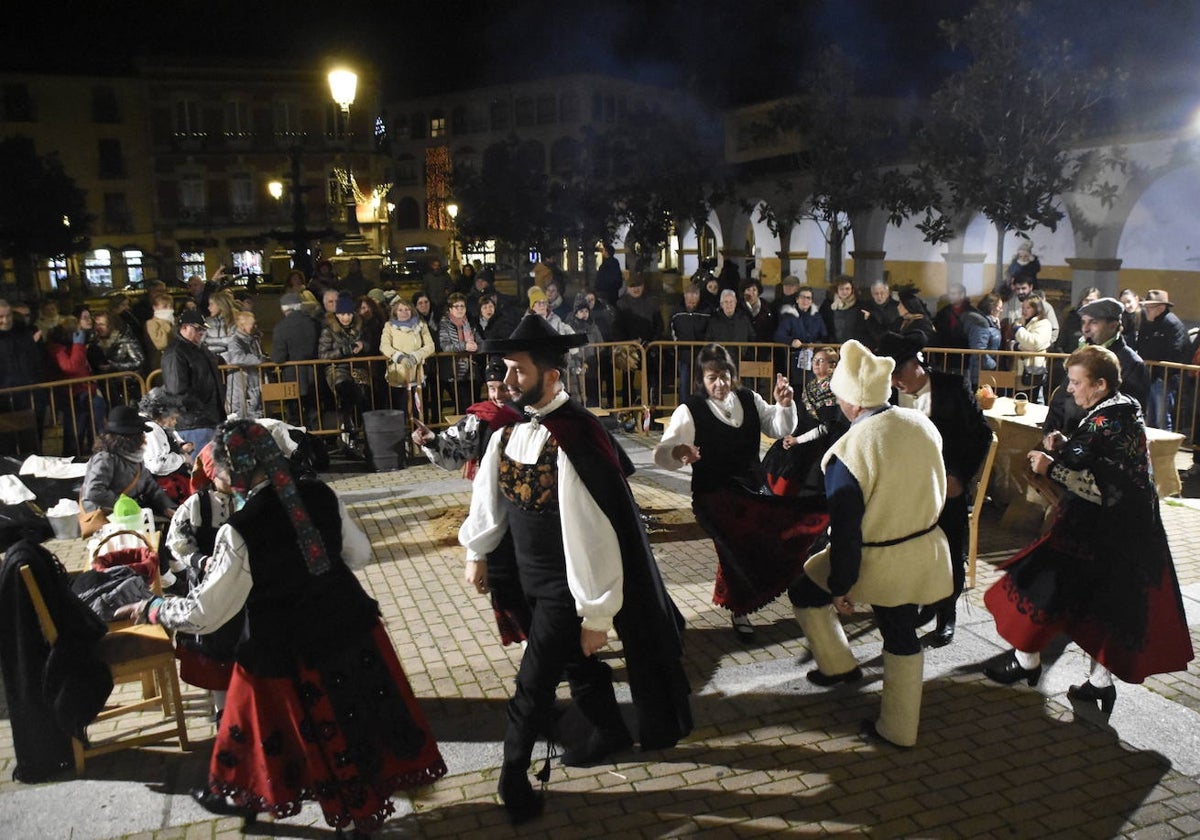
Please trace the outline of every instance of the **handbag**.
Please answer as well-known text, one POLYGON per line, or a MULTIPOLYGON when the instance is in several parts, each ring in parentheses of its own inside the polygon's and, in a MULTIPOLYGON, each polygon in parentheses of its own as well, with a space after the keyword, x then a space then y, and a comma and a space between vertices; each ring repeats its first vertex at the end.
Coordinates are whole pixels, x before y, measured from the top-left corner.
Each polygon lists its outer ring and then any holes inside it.
POLYGON ((1044 381, 1047 374, 1047 368, 1044 366, 1027 366, 1023 368, 1021 376, 1021 384, 1024 386, 1034 386, 1039 385, 1044 381))
MULTIPOLYGON (((92 511, 85 511, 81 491, 79 499, 79 507, 78 518, 80 529, 80 537, 85 538, 93 535, 109 522, 108 518, 102 507, 92 511)), ((120 493, 125 494, 137 484, 141 473, 141 465, 139 465, 131 482, 120 493)))

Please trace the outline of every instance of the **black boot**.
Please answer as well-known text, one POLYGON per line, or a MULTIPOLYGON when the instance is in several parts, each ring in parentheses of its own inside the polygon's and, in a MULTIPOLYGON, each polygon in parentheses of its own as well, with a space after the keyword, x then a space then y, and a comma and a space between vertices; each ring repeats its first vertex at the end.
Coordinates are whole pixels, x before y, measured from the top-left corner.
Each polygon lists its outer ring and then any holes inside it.
POLYGON ((634 742, 623 722, 618 728, 594 729, 582 743, 575 747, 566 749, 561 757, 562 765, 570 767, 589 767, 604 763, 608 757, 629 749, 634 742))
POLYGON ((533 790, 526 768, 505 763, 502 768, 498 789, 499 796, 512 824, 517 825, 527 822, 540 816, 544 809, 545 799, 543 792, 533 790))
POLYGON ((937 621, 935 629, 924 636, 921 640, 923 647, 939 648, 950 644, 954 637, 956 620, 956 599, 952 596, 936 605, 936 615, 937 621))

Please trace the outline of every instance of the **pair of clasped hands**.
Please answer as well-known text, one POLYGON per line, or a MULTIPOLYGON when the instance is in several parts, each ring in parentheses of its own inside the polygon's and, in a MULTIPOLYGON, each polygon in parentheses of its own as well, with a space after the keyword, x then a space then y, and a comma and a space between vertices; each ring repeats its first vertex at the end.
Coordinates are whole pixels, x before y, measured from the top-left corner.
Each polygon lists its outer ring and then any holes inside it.
MULTIPOLYGON (((790 407, 794 397, 794 391, 784 374, 777 374, 773 392, 776 404, 782 407, 790 407)), ((693 444, 679 444, 672 448, 671 453, 672 457, 684 464, 693 464, 702 457, 699 448, 693 444)))
POLYGON ((1031 450, 1027 455, 1030 471, 1041 476, 1046 476, 1055 462, 1054 458, 1048 453, 1056 450, 1067 442, 1067 438, 1059 431, 1054 431, 1044 437, 1042 443, 1042 449, 1047 451, 1031 450))

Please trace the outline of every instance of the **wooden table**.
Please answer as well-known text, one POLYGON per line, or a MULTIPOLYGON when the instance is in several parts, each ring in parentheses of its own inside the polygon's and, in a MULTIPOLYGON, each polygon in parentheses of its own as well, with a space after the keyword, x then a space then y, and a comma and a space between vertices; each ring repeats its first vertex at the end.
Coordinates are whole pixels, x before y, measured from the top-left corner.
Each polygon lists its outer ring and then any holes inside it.
MULTIPOLYGON (((1029 451, 1038 447, 1043 437, 1041 429, 1048 412, 1048 406, 1029 403, 1024 415, 1016 415, 1012 398, 998 397, 992 408, 984 411, 985 417, 998 438, 998 449, 990 483, 990 493, 995 501, 1004 504, 1020 499, 1044 505, 1039 494, 1029 486, 1026 455, 1029 451)), ((1160 498, 1179 494, 1183 488, 1174 462, 1183 439, 1183 435, 1148 427, 1146 431, 1155 480, 1160 498)))

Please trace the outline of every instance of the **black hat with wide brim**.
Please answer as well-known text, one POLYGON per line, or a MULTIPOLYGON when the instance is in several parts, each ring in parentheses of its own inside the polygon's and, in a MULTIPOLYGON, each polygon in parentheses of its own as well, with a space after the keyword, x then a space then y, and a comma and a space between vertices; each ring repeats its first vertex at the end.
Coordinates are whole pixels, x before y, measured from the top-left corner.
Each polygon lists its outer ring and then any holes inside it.
POLYGON ((150 431, 151 426, 140 414, 137 409, 131 406, 120 405, 113 408, 109 414, 103 430, 107 433, 122 435, 135 435, 150 431))
POLYGON ((563 353, 588 343, 586 334, 575 333, 561 336, 546 319, 535 313, 527 313, 507 339, 488 339, 481 343, 481 352, 504 354, 523 352, 542 351, 556 353, 563 353))
POLYGON ((920 357, 925 345, 923 334, 919 332, 904 334, 889 332, 883 336, 875 350, 875 355, 890 357, 895 361, 897 369, 908 360, 920 357))

